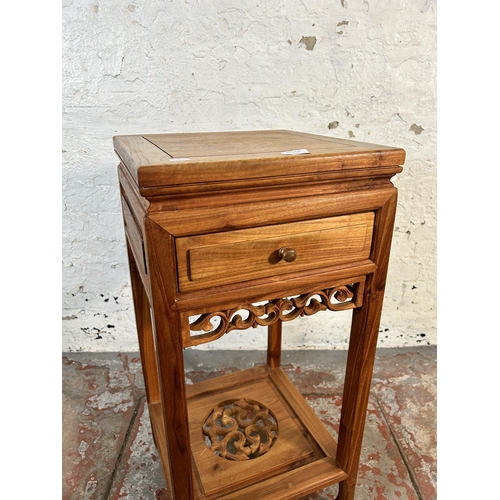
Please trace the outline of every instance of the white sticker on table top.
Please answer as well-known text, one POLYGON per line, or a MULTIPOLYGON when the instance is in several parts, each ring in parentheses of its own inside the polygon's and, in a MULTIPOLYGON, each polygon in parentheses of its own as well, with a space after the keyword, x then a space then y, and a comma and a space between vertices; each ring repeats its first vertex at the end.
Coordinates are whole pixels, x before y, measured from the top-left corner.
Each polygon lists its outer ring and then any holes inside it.
POLYGON ((297 155, 306 154, 310 154, 308 150, 306 149, 297 149, 295 150, 285 151, 280 154, 289 155, 297 155))
POLYGON ((173 158, 169 159, 169 161, 188 161, 191 159, 189 158, 173 158))

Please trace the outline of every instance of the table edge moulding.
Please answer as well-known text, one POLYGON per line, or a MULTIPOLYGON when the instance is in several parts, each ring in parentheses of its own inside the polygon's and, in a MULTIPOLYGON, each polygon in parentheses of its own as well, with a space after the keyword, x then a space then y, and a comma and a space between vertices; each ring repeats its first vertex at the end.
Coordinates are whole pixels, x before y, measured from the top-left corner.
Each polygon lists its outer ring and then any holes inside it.
POLYGON ((397 191, 390 179, 401 171, 406 157, 403 149, 285 130, 125 135, 113 137, 114 149, 119 158, 118 175, 139 345, 154 440, 159 452, 170 498, 177 500, 297 499, 338 482, 338 500, 353 500, 355 490, 397 203, 397 191), (298 317, 352 308, 352 319, 337 443, 280 367, 282 325, 298 317), (262 365, 186 386, 183 350, 221 338, 234 330, 246 330, 259 325, 268 327, 268 348, 262 365))

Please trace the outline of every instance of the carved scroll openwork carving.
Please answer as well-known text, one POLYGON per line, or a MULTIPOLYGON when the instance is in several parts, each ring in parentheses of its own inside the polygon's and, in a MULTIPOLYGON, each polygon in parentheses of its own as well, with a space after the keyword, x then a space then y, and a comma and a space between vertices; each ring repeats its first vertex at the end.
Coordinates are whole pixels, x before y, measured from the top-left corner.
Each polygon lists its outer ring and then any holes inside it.
POLYGON ((326 310, 336 311, 350 309, 361 306, 362 288, 364 284, 364 278, 359 278, 359 280, 327 289, 300 295, 295 297, 274 299, 262 305, 246 304, 228 310, 202 314, 188 326, 192 332, 205 332, 199 334, 191 335, 190 344, 195 345, 218 339, 224 334, 237 329, 241 330, 259 326, 268 326, 279 320, 284 321, 291 321, 300 316, 307 316, 326 310), (241 311, 245 316, 244 318, 240 313, 241 311))
POLYGON ((239 461, 252 459, 263 455, 271 448, 278 436, 278 425, 275 417, 267 407, 255 401, 246 399, 224 401, 215 407, 205 421, 203 427, 203 433, 208 439, 207 445, 216 454, 226 459, 239 461))

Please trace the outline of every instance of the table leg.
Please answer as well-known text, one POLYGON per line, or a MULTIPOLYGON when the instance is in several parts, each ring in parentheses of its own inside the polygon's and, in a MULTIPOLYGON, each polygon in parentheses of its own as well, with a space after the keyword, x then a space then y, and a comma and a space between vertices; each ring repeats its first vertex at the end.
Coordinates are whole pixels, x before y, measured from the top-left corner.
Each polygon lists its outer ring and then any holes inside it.
POLYGON ((339 483, 339 493, 336 500, 354 500, 354 495, 364 430, 376 348, 381 308, 381 299, 353 311, 353 316, 342 404, 337 453, 337 460, 340 466, 349 476, 345 481, 339 483))
POLYGON ((143 284, 131 249, 127 240, 127 248, 132 289, 136 323, 140 350, 141 362, 145 385, 148 404, 160 401, 160 391, 158 377, 158 372, 154 342, 149 300, 143 284))
POLYGON ((336 458, 340 466, 349 476, 346 480, 339 483, 339 493, 336 500, 354 500, 355 489, 370 390, 383 302, 397 200, 397 189, 393 193, 382 207, 376 213, 371 259, 378 267, 374 273, 368 276, 363 296, 363 306, 353 310, 353 314, 345 378, 336 458))
POLYGON ((267 359, 267 363, 270 368, 276 368, 280 366, 281 362, 281 352, 282 330, 282 322, 283 321, 279 320, 274 323, 268 326, 268 336, 267 359))
POLYGON ((192 468, 184 366, 181 315, 171 309, 171 304, 174 302, 171 291, 177 288, 175 268, 175 257, 173 237, 153 221, 146 219, 145 223, 146 233, 146 244, 151 286, 151 303, 153 310, 153 327, 156 343, 157 363, 159 378, 163 418, 166 437, 166 446, 168 457, 167 483, 171 500, 194 500, 194 486, 192 468))

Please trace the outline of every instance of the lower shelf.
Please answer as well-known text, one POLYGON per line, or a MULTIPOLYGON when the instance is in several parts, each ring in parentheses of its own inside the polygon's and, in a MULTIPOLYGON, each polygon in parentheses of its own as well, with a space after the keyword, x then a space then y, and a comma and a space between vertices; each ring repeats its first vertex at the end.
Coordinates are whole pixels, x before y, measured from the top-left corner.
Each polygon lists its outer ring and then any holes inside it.
MULTIPOLYGON (((191 443, 197 500, 240 500, 251 499, 294 500, 346 479, 347 475, 335 462, 336 442, 280 367, 272 369, 264 365, 205 381, 187 387, 187 397, 191 443), (243 398, 269 409, 277 426, 277 438, 269 449, 258 457, 241 460, 226 459, 210 449, 203 431, 204 424, 214 408, 243 398)), ((149 408, 154 432, 162 463, 166 464, 167 457, 161 403, 152 403, 149 408)))

